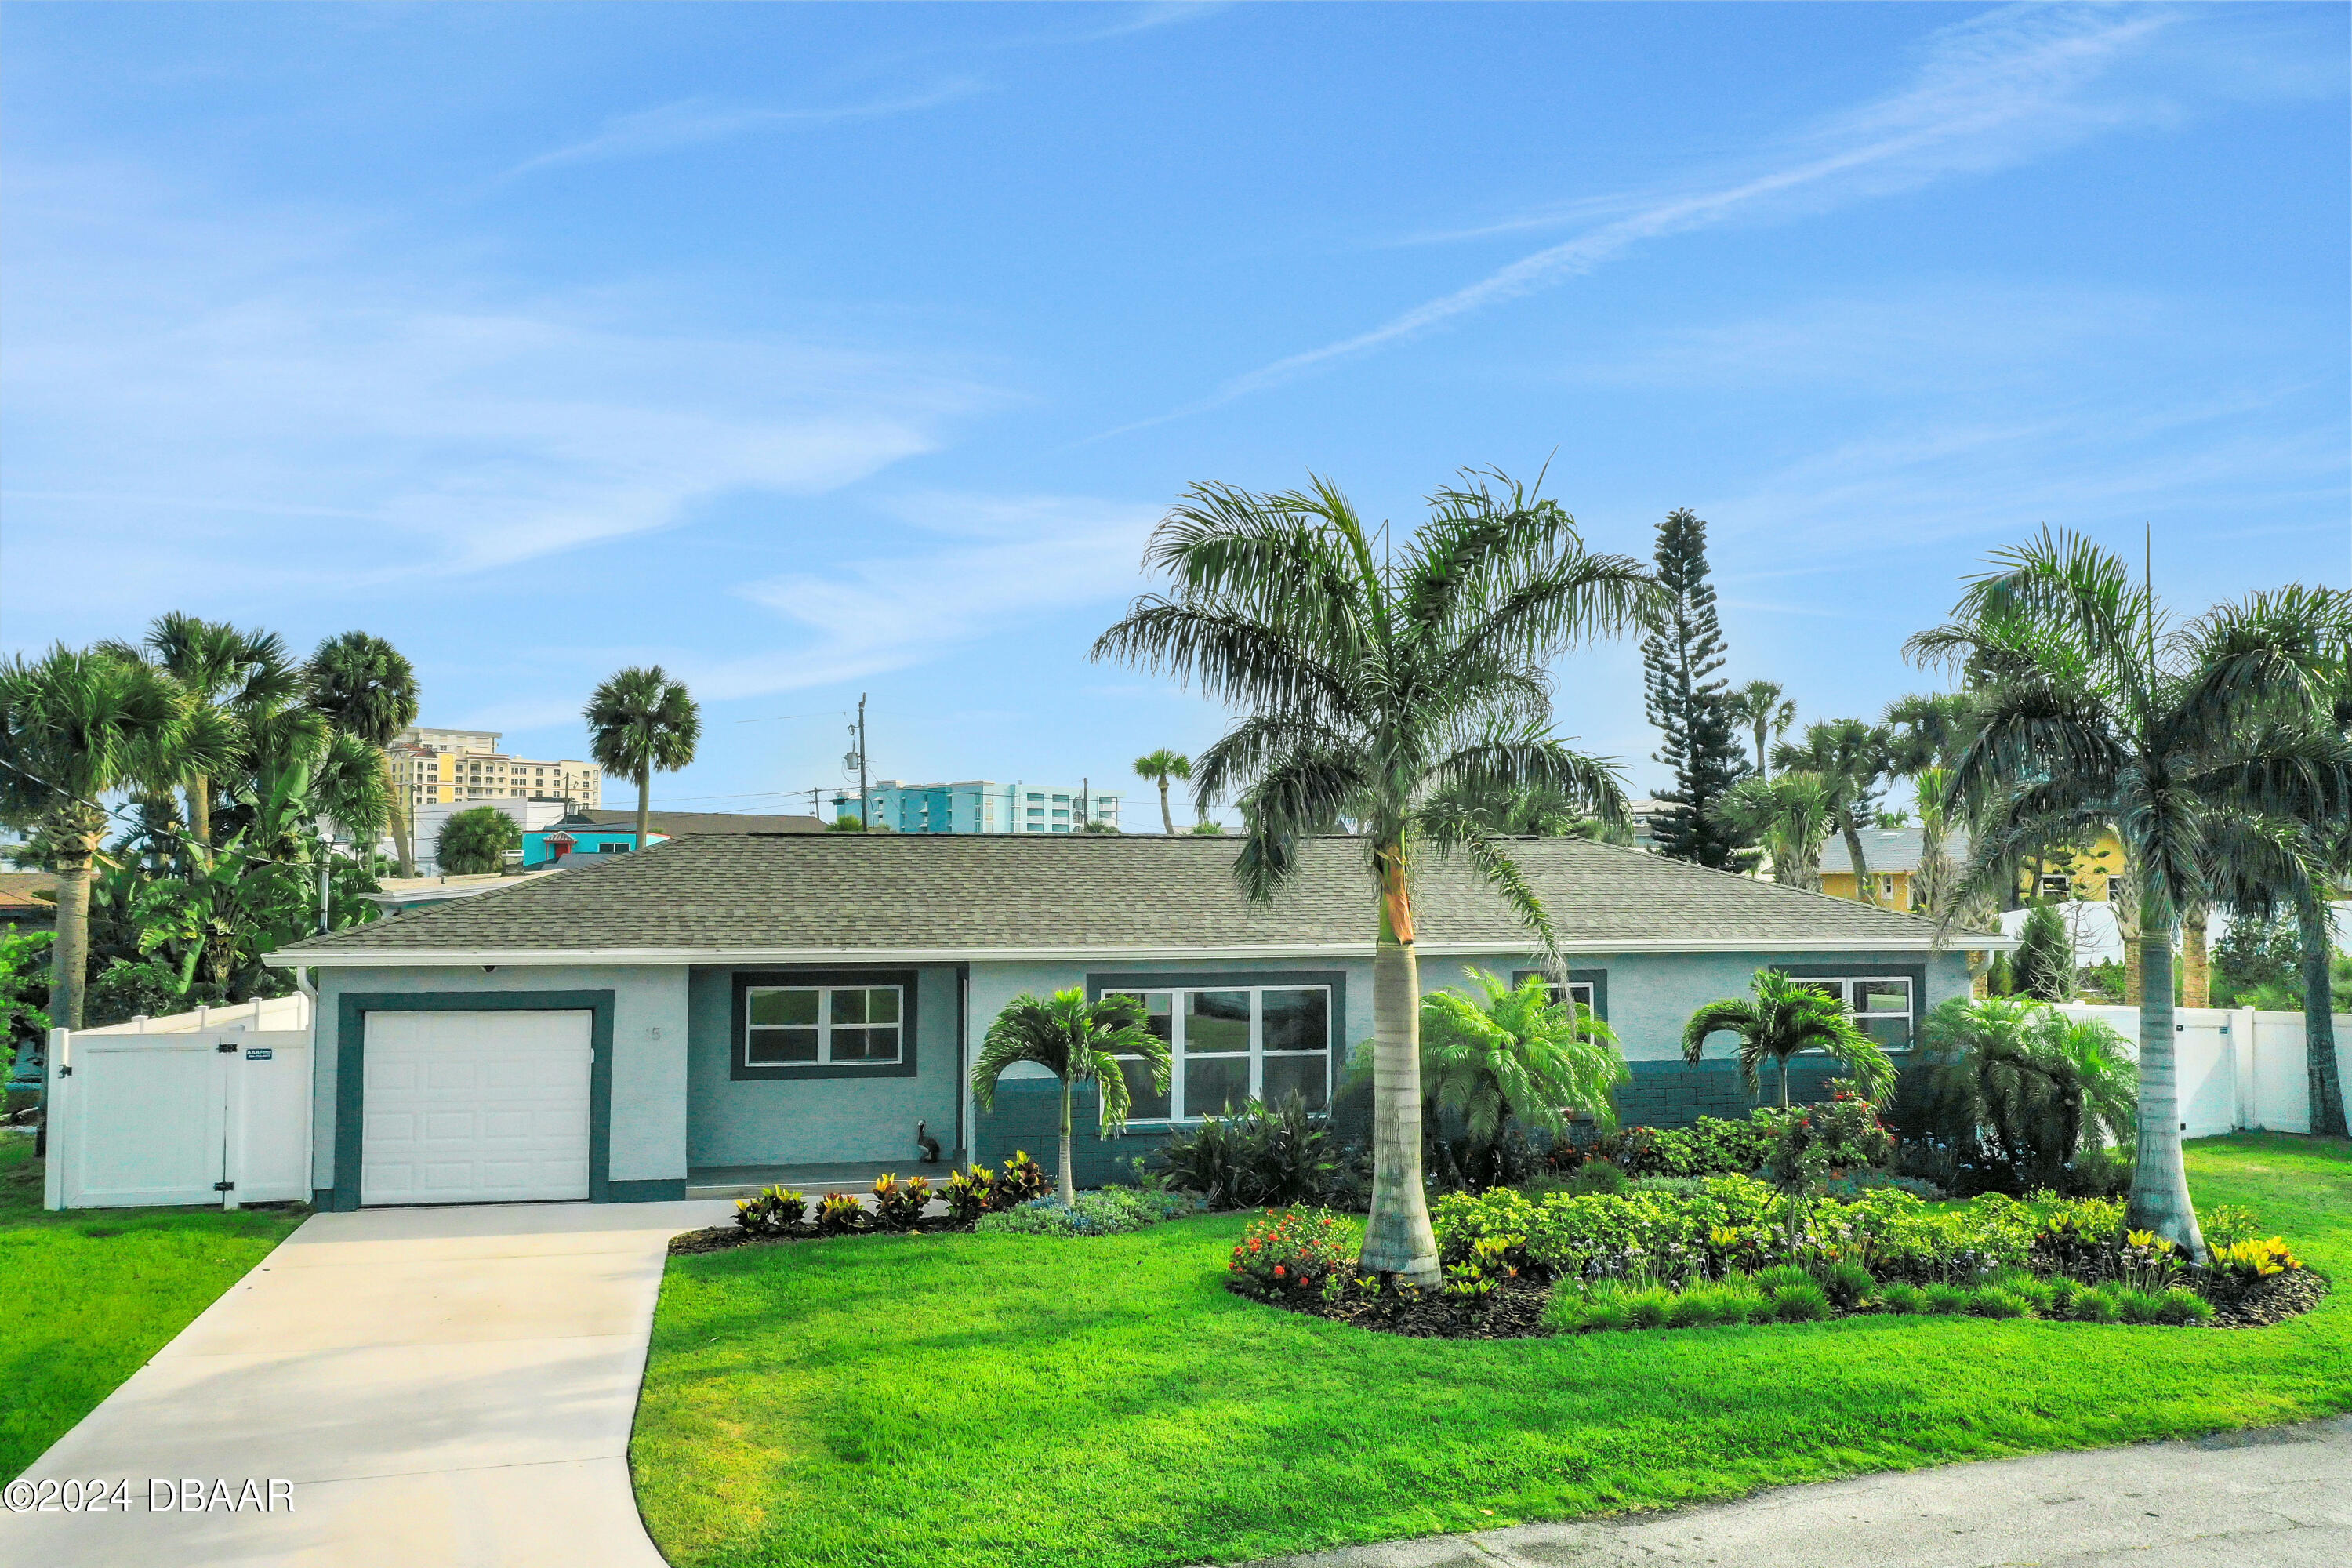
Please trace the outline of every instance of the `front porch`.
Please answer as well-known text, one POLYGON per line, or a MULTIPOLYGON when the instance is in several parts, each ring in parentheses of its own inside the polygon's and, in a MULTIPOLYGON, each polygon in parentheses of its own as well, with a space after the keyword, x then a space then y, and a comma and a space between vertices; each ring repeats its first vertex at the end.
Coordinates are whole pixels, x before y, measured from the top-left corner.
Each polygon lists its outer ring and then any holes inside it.
POLYGON ((921 1174, 937 1185, 966 1161, 962 1151, 958 1151, 927 1165, 918 1158, 896 1162, 844 1162, 808 1163, 708 1166, 691 1168, 687 1178, 686 1194, 688 1199, 750 1197, 770 1185, 800 1190, 814 1199, 827 1191, 839 1190, 866 1195, 880 1174, 893 1173, 902 1177, 921 1174))

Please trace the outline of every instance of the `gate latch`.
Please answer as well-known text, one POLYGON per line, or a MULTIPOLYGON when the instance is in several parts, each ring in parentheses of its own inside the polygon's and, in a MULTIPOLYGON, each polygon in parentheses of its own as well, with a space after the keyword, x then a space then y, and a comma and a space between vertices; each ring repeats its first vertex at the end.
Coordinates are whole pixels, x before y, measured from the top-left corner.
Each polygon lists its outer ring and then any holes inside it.
POLYGON ((216 1045, 216 1051, 224 1054, 236 1052, 239 1047, 234 1042, 224 1041, 216 1045))
POLYGON ((214 1184, 214 1191, 218 1192, 231 1192, 236 1190, 236 1184, 232 1182, 218 1182, 214 1184))

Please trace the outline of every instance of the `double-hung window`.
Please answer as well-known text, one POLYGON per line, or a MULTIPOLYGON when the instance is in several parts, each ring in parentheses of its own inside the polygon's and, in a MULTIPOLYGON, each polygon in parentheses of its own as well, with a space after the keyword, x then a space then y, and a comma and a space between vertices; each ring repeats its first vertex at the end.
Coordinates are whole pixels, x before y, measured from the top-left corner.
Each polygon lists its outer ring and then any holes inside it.
POLYGON ((1913 1031, 1913 981, 1908 975, 1825 977, 1802 975, 1799 983, 1819 989, 1843 1002, 1857 1025, 1888 1052, 1910 1049, 1913 1031))
POLYGON ((746 994, 743 1063, 750 1067, 772 1067, 894 1063, 900 1059, 903 1036, 903 987, 893 985, 753 986, 746 994))
POLYGON ((1139 1057, 1119 1058, 1130 1090, 1130 1121, 1185 1121, 1224 1114, 1254 1098, 1276 1103, 1297 1092, 1310 1110, 1326 1110, 1330 1091, 1331 991, 1326 985, 1126 991, 1144 1002, 1150 1028, 1169 1045, 1173 1067, 1168 1089, 1155 1089, 1148 1062, 1139 1057))

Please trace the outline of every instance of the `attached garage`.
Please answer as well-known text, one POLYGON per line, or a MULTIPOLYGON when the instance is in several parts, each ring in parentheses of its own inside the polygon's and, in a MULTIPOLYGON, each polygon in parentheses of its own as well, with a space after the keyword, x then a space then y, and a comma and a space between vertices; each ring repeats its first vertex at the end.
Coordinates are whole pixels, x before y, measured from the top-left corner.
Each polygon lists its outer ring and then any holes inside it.
POLYGON ((376 1011, 365 1015, 364 1101, 360 1200, 369 1205, 589 1199, 593 1015, 588 1011, 376 1011))

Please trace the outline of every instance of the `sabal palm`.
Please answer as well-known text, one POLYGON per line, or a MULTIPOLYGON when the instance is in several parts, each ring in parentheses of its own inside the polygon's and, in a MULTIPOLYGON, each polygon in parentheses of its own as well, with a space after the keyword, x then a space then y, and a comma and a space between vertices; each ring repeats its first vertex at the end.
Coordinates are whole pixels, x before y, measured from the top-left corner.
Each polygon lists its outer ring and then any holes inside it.
POLYGON ((1606 1128, 1615 1125, 1614 1089, 1630 1076, 1608 1025, 1573 999, 1559 999, 1545 977, 1535 974, 1515 988, 1496 974, 1473 968, 1465 972, 1484 994, 1483 1001, 1448 989, 1430 993, 1422 1003, 1423 1068, 1431 1102, 1459 1117, 1473 1145, 1490 1148, 1507 1120, 1528 1131, 1558 1134, 1565 1131, 1568 1112, 1584 1112, 1606 1128))
POLYGON ((1181 782, 1191 778, 1191 761, 1182 753, 1163 748, 1135 760, 1134 768, 1138 775, 1157 784, 1164 832, 1172 837, 1175 833, 1170 805, 1170 782, 1172 778, 1181 782))
POLYGON ((1832 795, 1816 773, 1786 770, 1774 778, 1754 775, 1738 782, 1715 806, 1717 816, 1745 842, 1761 845, 1770 861, 1773 879, 1780 884, 1806 890, 1819 890, 1821 849, 1835 823, 1832 795))
POLYGON ((1654 603, 1654 584, 1636 561, 1588 552, 1565 510, 1498 476, 1474 476, 1429 498, 1430 520, 1397 547, 1377 542, 1337 487, 1318 479, 1308 491, 1260 495, 1221 484, 1194 485, 1155 531, 1145 563, 1171 574, 1167 592, 1140 597, 1093 651, 1177 677, 1244 714, 1192 766, 1196 799, 1239 798, 1246 828, 1234 874, 1249 898, 1267 900, 1295 872, 1302 836, 1347 832, 1360 844, 1379 930, 1374 967, 1374 1193, 1361 1256, 1365 1269, 1429 1284, 1440 1276, 1421 1179, 1420 986, 1415 964, 1414 867, 1423 850, 1457 851, 1507 899, 1549 951, 1549 916, 1499 838, 1460 805, 1430 799, 1455 786, 1483 799, 1540 784, 1591 800, 1612 821, 1623 820, 1623 794, 1612 763, 1580 753, 1549 733, 1549 662, 1580 641, 1632 628, 1654 603))
POLYGON ((1883 730, 1855 718, 1818 721, 1807 726, 1799 744, 1783 743, 1775 750, 1774 764, 1784 771, 1801 770, 1817 775, 1828 795, 1830 809, 1848 852, 1855 884, 1855 897, 1865 903, 1876 903, 1860 832, 1868 820, 1878 782, 1888 767, 1888 738, 1883 730))
POLYGON ((1150 1029, 1145 1006, 1138 997, 1113 994, 1090 1004, 1082 990, 1069 988, 1043 1000, 1028 993, 1014 997, 987 1031, 971 1074, 971 1092, 980 1110, 992 1110, 996 1085, 1003 1073, 1016 1063, 1034 1063, 1055 1076, 1059 1089, 1059 1192, 1066 1202, 1075 1197, 1072 1102, 1076 1087, 1091 1082, 1098 1091, 1100 1135, 1108 1140, 1124 1128, 1131 1105, 1131 1091, 1119 1058, 1140 1058, 1156 1093, 1169 1089, 1172 1060, 1168 1043, 1150 1029))
POLYGON ((1757 776, 1769 779, 1767 752, 1769 741, 1786 733, 1795 721, 1796 708, 1793 701, 1785 698, 1783 689, 1776 682, 1760 679, 1748 681, 1726 695, 1730 712, 1748 728, 1753 739, 1757 776))
POLYGON ((2204 1250, 2182 1163, 2174 1041, 2173 936, 2182 909, 2210 900, 2219 881, 2264 880, 2297 889, 2310 883, 2308 849, 2290 811, 2297 795, 2341 799, 2352 778, 2334 747, 2315 740, 2346 637, 2341 596, 2294 590, 2255 597, 2177 626, 2117 557, 2085 538, 2045 530, 2031 542, 1996 554, 1994 569, 1974 580, 1948 624, 1910 639, 1909 655, 1973 670, 1981 726, 1955 764, 1953 784, 1978 833, 1968 868, 1974 882, 1990 890, 2038 846, 2113 826, 2123 845, 2141 966, 2138 1138, 2128 1223, 2158 1233, 2201 1259, 2204 1250))
POLYGON ((659 666, 625 668, 599 685, 583 711, 591 734, 591 755, 604 772, 630 778, 636 784, 638 795, 635 849, 644 850, 648 829, 650 776, 654 771, 677 771, 692 762, 700 734, 700 713, 684 683, 668 678, 659 666))
POLYGON ((1694 1014, 1683 1032, 1685 1058, 1694 1066, 1701 1060, 1706 1040, 1715 1033, 1732 1033, 1738 1040, 1738 1062, 1742 1080, 1751 1094, 1761 1093, 1761 1069, 1768 1060, 1778 1065, 1781 1107, 1789 1106, 1788 1061, 1803 1051, 1818 1048, 1842 1064, 1868 1100, 1881 1103, 1893 1088, 1895 1071, 1883 1048, 1853 1022, 1842 1001, 1774 969, 1760 969, 1751 978, 1752 998, 1727 998, 1706 1005, 1694 1014))
POLYGON ((2053 1186, 2081 1148, 2085 1131, 2098 1142, 2127 1142, 2135 1132, 2137 1076, 2119 1036, 2102 1023, 2073 1018, 2035 999, 2025 997, 1952 998, 1930 1014, 1923 1035, 1936 1112, 1946 1136, 1988 1141, 2028 1187, 2053 1186))
POLYGON ((37 837, 50 849, 58 883, 49 1010, 53 1023, 67 1029, 81 1027, 88 958, 90 876, 110 820, 100 798, 110 791, 161 779, 188 725, 189 700, 178 683, 160 669, 106 649, 73 650, 58 645, 38 659, 15 655, 0 665, 0 817, 37 837))
POLYGON ((418 687, 412 665, 389 642, 357 630, 323 640, 306 667, 311 701, 339 731, 362 739, 382 752, 392 830, 402 875, 415 875, 411 800, 394 779, 388 747, 400 731, 415 722, 418 709, 418 687))

